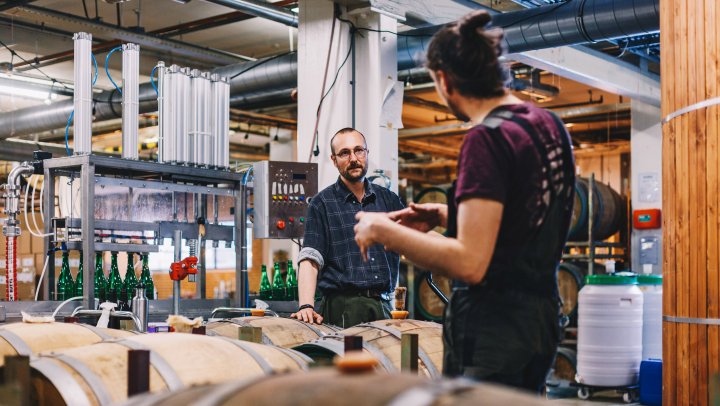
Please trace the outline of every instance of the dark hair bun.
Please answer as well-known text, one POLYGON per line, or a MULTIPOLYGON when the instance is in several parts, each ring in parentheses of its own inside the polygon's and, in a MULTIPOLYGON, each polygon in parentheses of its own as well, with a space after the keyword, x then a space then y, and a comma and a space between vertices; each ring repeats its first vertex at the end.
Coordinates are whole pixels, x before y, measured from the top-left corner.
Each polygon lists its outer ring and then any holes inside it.
POLYGON ((481 10, 477 10, 466 15, 457 22, 459 32, 464 39, 476 39, 479 35, 479 29, 484 29, 491 20, 492 18, 490 14, 486 11, 481 10))

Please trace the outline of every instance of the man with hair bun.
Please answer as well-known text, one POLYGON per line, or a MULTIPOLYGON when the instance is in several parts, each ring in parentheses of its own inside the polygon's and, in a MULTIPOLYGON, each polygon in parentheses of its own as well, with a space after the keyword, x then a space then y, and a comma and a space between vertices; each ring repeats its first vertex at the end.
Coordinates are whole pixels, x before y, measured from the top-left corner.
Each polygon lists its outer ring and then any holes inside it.
POLYGON ((370 260, 364 263, 358 246, 354 240, 355 215, 361 211, 385 213, 402 209, 403 205, 396 194, 384 187, 370 183, 366 178, 368 149, 364 135, 353 128, 344 128, 335 133, 330 142, 330 158, 340 174, 338 180, 314 196, 309 203, 306 219, 303 246, 300 252, 298 278, 299 310, 290 316, 311 323, 325 322, 345 328, 361 323, 390 318, 390 297, 397 284, 399 268, 399 254, 385 251, 382 247, 374 247, 364 253, 370 260), (317 313, 314 308, 314 298, 317 287, 324 296, 317 313))
POLYGON ((561 121, 552 113, 515 97, 506 86, 510 80, 509 70, 498 60, 502 53, 503 35, 501 30, 488 27, 492 17, 484 11, 476 11, 440 29, 434 36, 427 50, 427 64, 438 93, 457 117, 474 125, 465 136, 458 158, 457 178, 449 194, 449 204, 412 204, 406 209, 387 214, 361 212, 357 214, 356 239, 362 253, 376 244, 403 255, 419 266, 455 279, 452 297, 444 316, 444 374, 500 383, 540 393, 560 340, 559 300, 556 273, 568 232, 572 211, 575 176, 570 137, 561 121), (447 226, 448 238, 429 231, 438 225, 447 226))

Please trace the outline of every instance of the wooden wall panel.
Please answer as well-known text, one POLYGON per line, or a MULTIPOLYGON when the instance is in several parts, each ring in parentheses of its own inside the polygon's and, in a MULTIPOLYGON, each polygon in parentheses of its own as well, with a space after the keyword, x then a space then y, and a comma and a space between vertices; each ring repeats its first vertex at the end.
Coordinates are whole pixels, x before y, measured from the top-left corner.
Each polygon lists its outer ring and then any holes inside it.
MULTIPOLYGON (((718 275, 720 244, 719 186, 720 164, 718 145, 720 109, 716 106, 690 112, 663 124, 663 259, 664 289, 663 312, 666 317, 663 327, 663 354, 664 368, 663 403, 673 405, 706 405, 710 403, 709 381, 720 372, 720 339, 718 327, 709 325, 720 320, 720 279, 718 275)), ((718 74, 720 70, 718 59, 720 52, 719 8, 715 0, 661 0, 661 84, 663 117, 696 103, 719 96, 718 74)))

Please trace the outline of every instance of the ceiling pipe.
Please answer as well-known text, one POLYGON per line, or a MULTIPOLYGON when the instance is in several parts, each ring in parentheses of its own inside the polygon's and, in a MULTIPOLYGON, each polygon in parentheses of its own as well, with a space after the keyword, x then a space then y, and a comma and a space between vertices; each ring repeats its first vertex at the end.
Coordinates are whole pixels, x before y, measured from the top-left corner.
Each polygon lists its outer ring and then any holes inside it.
POLYGON ((514 12, 495 15, 491 25, 505 29, 505 42, 509 53, 516 53, 567 45, 572 45, 654 33, 659 32, 659 0, 638 0, 628 1, 606 0, 570 0, 570 1, 514 12))
MULTIPOLYGON (((209 29, 253 18, 256 16, 237 11, 201 19, 162 28, 147 32, 149 34, 167 38, 209 29)), ((0 17, 0 22, 15 26, 19 26, 41 32, 52 32, 67 38, 73 36, 73 33, 58 30, 43 26, 20 21, 16 19, 12 19, 0 17)), ((73 59, 73 49, 36 58, 32 62, 34 66, 40 67, 62 62, 73 59)), ((93 46, 93 52, 98 52, 107 51, 121 44, 121 41, 114 40, 99 42, 93 46)), ((273 5, 280 6, 296 4, 298 0, 281 0, 273 5)), ((25 66, 26 62, 21 62, 14 65, 16 69, 25 66)))
MULTIPOLYGON (((641 0, 618 2, 611 0, 571 0, 565 3, 560 3, 535 9, 496 15, 494 19, 496 25, 507 25, 505 37, 511 47, 509 52, 518 52, 533 44, 537 49, 572 44, 589 40, 600 40, 600 32, 610 36, 618 36, 620 27, 624 29, 624 35, 632 36, 659 29, 659 16, 657 12, 657 0, 641 0), (562 30, 541 40, 532 37, 532 30, 524 28, 535 26, 543 29, 536 34, 542 36, 551 31, 544 26, 562 23, 562 30), (587 13, 580 16, 574 15, 572 26, 565 12, 570 9, 587 13), (599 21, 607 21, 608 28, 601 30, 599 21), (564 20, 551 11, 561 11, 564 20), (582 26, 583 36, 575 35, 582 26), (517 38, 527 36, 522 42, 517 38), (525 21, 517 16, 525 16, 525 21)), ((216 69, 212 72, 231 77, 231 94, 234 98, 243 97, 261 98, 269 92, 287 93, 283 90, 297 87, 297 54, 291 53, 250 62, 240 63, 216 69)), ((64 127, 72 108, 72 100, 68 103, 61 102, 49 107, 45 106, 33 107, 0 114, 0 139, 16 135, 21 135, 64 127)), ((416 36, 403 36, 398 39, 398 71, 405 70, 423 66, 427 45, 430 37, 416 36)), ((114 91, 106 91, 95 98, 95 121, 121 117, 120 96, 114 91)), ((150 83, 146 83, 140 86, 141 114, 157 110, 157 102, 150 83)), ((424 33, 431 35, 438 27, 411 31, 415 35, 424 33)))
POLYGON ((146 48, 164 50, 180 56, 202 60, 218 65, 225 65, 251 59, 246 57, 228 52, 212 49, 154 35, 140 33, 100 21, 86 19, 82 17, 46 8, 30 5, 22 5, 19 9, 31 14, 84 26, 89 31, 93 32, 104 33, 124 42, 134 43, 146 48))
POLYGON ((261 0, 206 0, 206 1, 231 8, 245 13, 298 28, 298 14, 292 11, 261 0))

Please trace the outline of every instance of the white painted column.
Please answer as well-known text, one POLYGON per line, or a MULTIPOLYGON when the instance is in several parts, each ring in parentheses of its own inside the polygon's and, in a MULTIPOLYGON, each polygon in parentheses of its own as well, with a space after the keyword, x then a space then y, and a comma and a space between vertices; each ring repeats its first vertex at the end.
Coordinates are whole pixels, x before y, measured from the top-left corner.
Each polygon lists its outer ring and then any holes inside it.
MULTIPOLYGON (((402 92, 403 86, 397 79, 397 36, 390 33, 362 31, 362 36, 356 39, 356 128, 366 135, 369 151, 369 176, 377 169, 382 169, 392 182, 392 191, 398 192, 398 127, 388 115, 391 109, 389 105, 394 91, 402 92)), ((368 12, 357 15, 354 20, 357 27, 364 27, 382 31, 397 32, 397 20, 381 14, 368 12)), ((402 97, 400 93, 397 100, 402 104, 402 97)))
MULTIPOLYGON (((632 210, 662 208, 662 140, 661 111, 659 107, 633 100, 631 104, 631 166, 632 210)), ((633 230, 631 239, 632 261, 632 268, 634 272, 643 273, 643 268, 640 257, 642 248, 641 239, 646 238, 657 238, 656 248, 658 253, 657 265, 652 265, 652 274, 662 274, 662 230, 633 230)), ((650 247, 646 244, 645 249, 650 247)))
MULTIPOLYGON (((328 0, 300 0, 300 25, 298 35, 298 161, 319 163, 319 189, 321 190, 336 181, 338 174, 330 158, 330 138, 339 129, 353 126, 352 54, 340 71, 336 83, 324 101, 318 126, 318 138, 319 156, 310 153, 315 149, 313 139, 318 107, 320 100, 333 22, 334 4, 328 0)), ((362 36, 356 36, 355 57, 355 75, 357 83, 355 91, 355 128, 365 134, 370 152, 368 176, 376 169, 383 169, 393 180, 393 189, 397 191, 397 125, 388 126, 387 120, 383 116, 383 101, 397 79, 397 37, 392 34, 362 31, 362 36)), ((350 48, 350 35, 349 24, 336 20, 334 38, 331 50, 325 89, 327 93, 350 48)), ((397 24, 393 18, 366 10, 346 17, 354 21, 356 26, 396 32, 397 24)))

